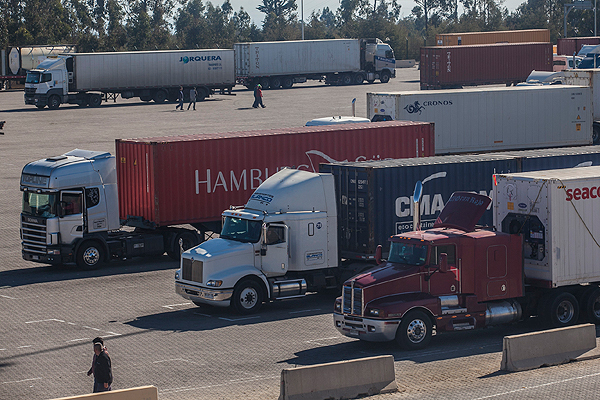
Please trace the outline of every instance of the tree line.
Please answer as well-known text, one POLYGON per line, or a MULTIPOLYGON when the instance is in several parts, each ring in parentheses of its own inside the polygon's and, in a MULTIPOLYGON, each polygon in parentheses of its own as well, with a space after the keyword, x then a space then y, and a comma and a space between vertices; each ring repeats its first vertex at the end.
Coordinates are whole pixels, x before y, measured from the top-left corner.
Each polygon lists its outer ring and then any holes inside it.
MULTIPOLYGON (((212 48, 232 48, 235 42, 293 40, 301 40, 301 28, 296 0, 263 0, 256 8, 265 15, 260 27, 252 21, 247 11, 242 8, 236 11, 228 0, 220 5, 200 0, 0 0, 0 47, 57 44, 77 44, 79 52, 212 48)), ((563 35, 564 4, 571 4, 572 0, 527 0, 511 13, 502 5, 504 0, 417 0, 407 16, 401 17, 401 7, 396 0, 341 0, 337 11, 326 7, 313 12, 305 21, 305 39, 347 38, 377 37, 389 43, 394 49, 398 59, 409 58, 418 59, 421 45, 435 45, 435 35, 439 33, 549 28, 552 42, 563 35)), ((572 10, 568 17, 567 36, 594 36, 594 15, 592 10, 572 10)))

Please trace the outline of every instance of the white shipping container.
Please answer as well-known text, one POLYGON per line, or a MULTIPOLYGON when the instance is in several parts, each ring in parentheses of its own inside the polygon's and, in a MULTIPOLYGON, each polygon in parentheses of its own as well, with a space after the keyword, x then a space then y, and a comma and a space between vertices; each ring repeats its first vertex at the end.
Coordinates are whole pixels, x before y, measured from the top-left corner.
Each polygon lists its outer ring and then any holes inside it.
POLYGON ((293 41, 237 43, 233 45, 236 53, 236 76, 243 77, 295 74, 323 74, 329 72, 355 72, 361 70, 360 59, 360 41, 356 39, 332 39, 328 40, 315 40, 293 41))
POLYGON ((573 70, 568 70, 562 71, 564 76, 563 81, 564 84, 569 85, 585 86, 590 87, 592 103, 592 115, 594 120, 600 120, 600 69, 577 69, 573 70))
POLYGON ((497 230, 509 233, 520 233, 523 237, 523 251, 525 274, 528 280, 538 286, 555 287, 600 281, 600 215, 598 211, 600 204, 600 167, 595 166, 521 173, 495 175, 494 196, 494 225, 497 230))
POLYGON ((367 115, 369 119, 377 118, 431 122, 435 122, 435 144, 436 154, 445 154, 567 146, 592 144, 591 92, 589 87, 558 85, 551 86, 495 87, 447 90, 439 91, 412 91, 393 93, 367 93, 367 115))
POLYGON ((234 57, 233 50, 203 49, 195 50, 153 51, 106 53, 83 53, 73 54, 74 60, 76 91, 107 90, 116 90, 128 88, 139 88, 170 87, 202 85, 235 85, 234 64, 234 57))

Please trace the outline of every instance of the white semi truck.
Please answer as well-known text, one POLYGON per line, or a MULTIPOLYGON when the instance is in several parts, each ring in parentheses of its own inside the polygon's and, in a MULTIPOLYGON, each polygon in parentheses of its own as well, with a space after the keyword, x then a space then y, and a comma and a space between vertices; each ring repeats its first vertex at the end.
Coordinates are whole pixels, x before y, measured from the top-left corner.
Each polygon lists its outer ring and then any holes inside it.
POLYGON ((236 60, 236 74, 237 82, 249 88, 260 83, 263 89, 291 88, 294 83, 300 83, 309 80, 323 80, 327 84, 362 84, 365 80, 371 84, 378 78, 383 84, 396 76, 395 69, 396 65, 393 49, 387 44, 378 39, 328 39, 318 40, 236 43, 234 47, 236 60))
POLYGON ((62 104, 76 104, 82 106, 99 107, 103 100, 116 99, 119 95, 123 98, 139 97, 143 101, 148 102, 152 100, 158 103, 168 100, 173 101, 177 100, 180 86, 184 87, 184 95, 187 100, 191 88, 196 87, 198 93, 197 100, 202 100, 216 90, 230 92, 235 83, 233 50, 207 49, 191 50, 88 53, 77 53, 49 58, 27 73, 24 98, 26 104, 34 105, 41 110, 45 107, 56 109, 62 104))

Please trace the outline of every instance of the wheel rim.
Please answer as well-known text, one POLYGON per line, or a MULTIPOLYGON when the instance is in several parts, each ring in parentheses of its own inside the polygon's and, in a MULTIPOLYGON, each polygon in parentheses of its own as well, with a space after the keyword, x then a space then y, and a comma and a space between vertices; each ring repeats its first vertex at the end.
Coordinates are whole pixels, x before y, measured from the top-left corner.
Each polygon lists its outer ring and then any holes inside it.
POLYGON ((426 336, 427 332, 427 328, 425 322, 419 319, 415 319, 410 322, 407 328, 407 337, 410 342, 416 344, 422 342, 426 336))
POLYGON ((257 290, 253 288, 247 287, 242 290, 240 294, 240 302, 241 306, 245 309, 250 309, 257 305, 258 299, 258 295, 257 290))
POLYGON ((598 320, 600 320, 600 296, 597 296, 594 301, 592 306, 592 310, 594 317, 598 320))
POLYGON ((570 301, 564 300, 558 305, 556 315, 559 322, 564 323, 562 324, 569 323, 573 319, 574 315, 574 306, 570 301))
POLYGON ((87 265, 92 266, 97 264, 100 258, 100 253, 97 248, 93 247, 88 247, 83 254, 83 260, 87 265))

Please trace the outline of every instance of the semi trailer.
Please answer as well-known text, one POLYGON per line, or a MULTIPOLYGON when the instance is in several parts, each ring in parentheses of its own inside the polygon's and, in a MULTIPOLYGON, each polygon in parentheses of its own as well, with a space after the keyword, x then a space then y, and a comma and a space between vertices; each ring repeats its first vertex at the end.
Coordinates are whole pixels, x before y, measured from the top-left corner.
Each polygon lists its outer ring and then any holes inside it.
POLYGON ((217 90, 230 92, 235 83, 233 50, 205 49, 196 50, 179 50, 124 52, 80 53, 50 57, 28 72, 25 84, 25 104, 34 105, 41 110, 45 107, 56 109, 62 104, 75 104, 82 106, 99 107, 103 100, 112 99, 116 101, 117 96, 124 98, 138 98, 146 102, 152 101, 160 103, 166 100, 175 101, 182 86, 186 99, 192 87, 197 89, 197 100, 202 100, 217 90))
POLYGON ((236 63, 235 67, 237 82, 249 88, 261 83, 263 89, 291 88, 293 84, 314 80, 323 81, 327 84, 361 84, 365 81, 372 83, 378 78, 383 84, 395 77, 395 57, 392 47, 378 39, 326 39, 317 40, 238 43, 234 44, 236 63))
POLYGON ((459 331, 515 322, 530 316, 537 316, 541 322, 540 326, 562 327, 574 324, 580 317, 593 323, 600 323, 600 267, 596 261, 600 255, 598 220, 595 204, 600 194, 600 166, 494 175, 494 230, 477 228, 475 224, 492 200, 487 196, 469 192, 457 192, 451 197, 432 228, 405 233, 391 237, 388 258, 383 260, 380 249, 376 255, 379 267, 344 282, 342 294, 334 304, 334 325, 343 335, 367 341, 394 341, 408 349, 419 349, 428 345, 434 332, 459 331))

